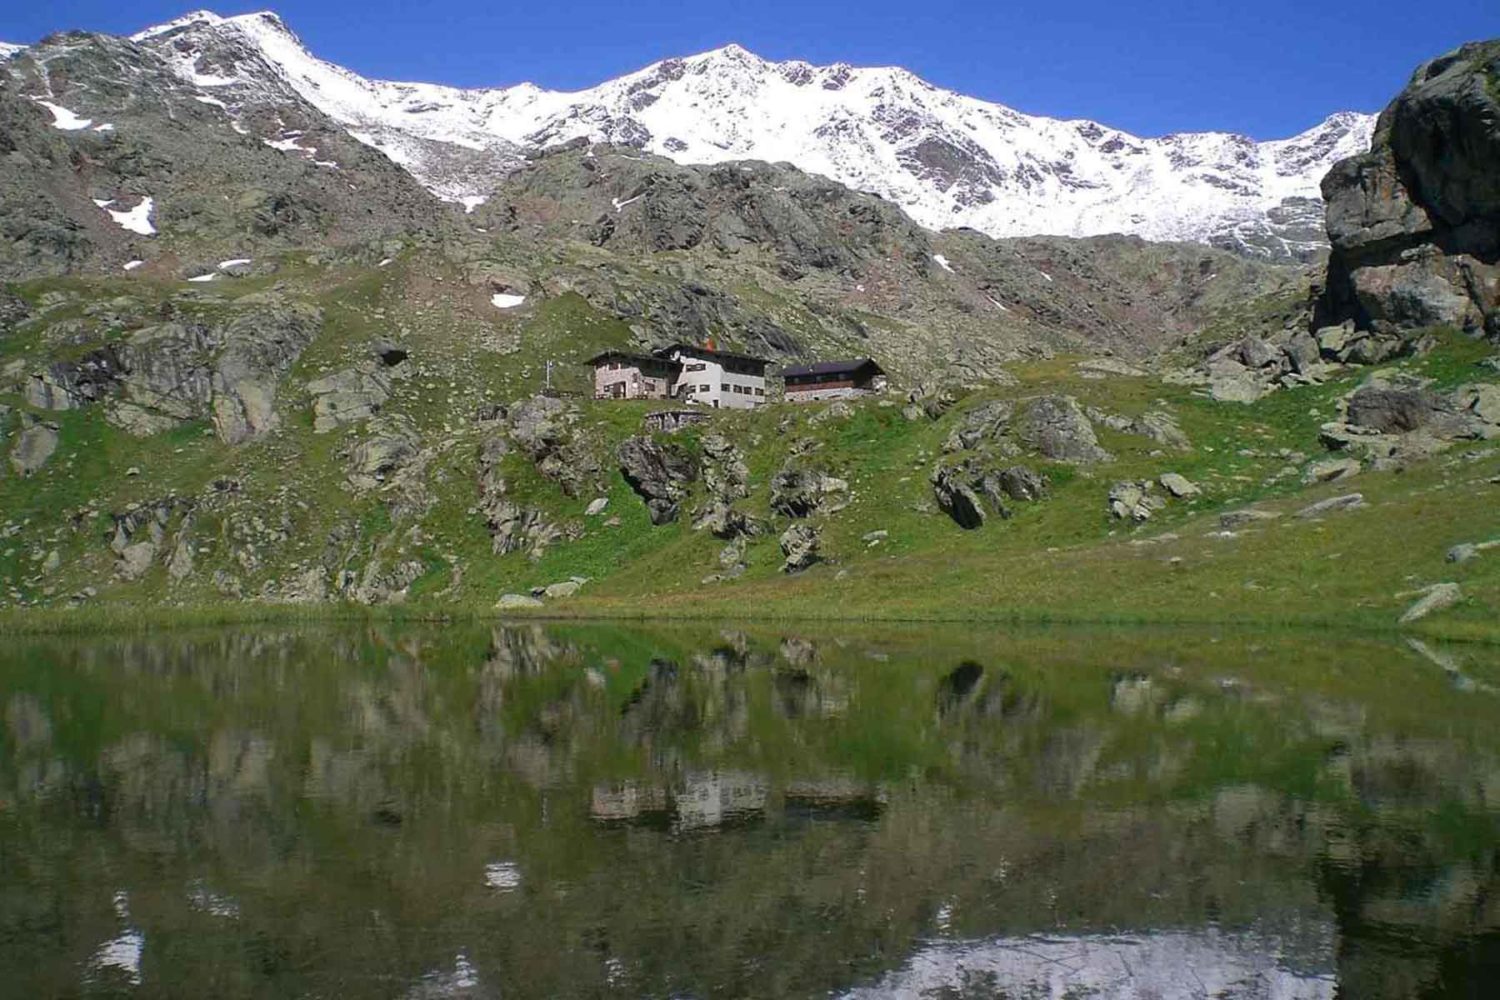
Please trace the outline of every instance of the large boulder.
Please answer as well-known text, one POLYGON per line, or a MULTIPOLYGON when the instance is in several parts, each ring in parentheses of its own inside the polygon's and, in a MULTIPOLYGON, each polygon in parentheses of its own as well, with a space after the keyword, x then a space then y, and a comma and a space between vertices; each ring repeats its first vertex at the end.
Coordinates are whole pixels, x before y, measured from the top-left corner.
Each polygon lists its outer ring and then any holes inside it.
POLYGON ((1358 389, 1347 401, 1346 419, 1349 424, 1383 434, 1411 433, 1451 419, 1455 413, 1449 401, 1436 393, 1423 389, 1394 387, 1385 385, 1370 385, 1358 389))
POLYGON ((1000 470, 997 474, 999 487, 1004 494, 1014 500, 1021 501, 1039 501, 1047 498, 1050 493, 1050 483, 1046 476, 1024 466, 1013 466, 1000 470))
POLYGON ((59 442, 59 432, 56 426, 23 417, 23 426, 10 453, 10 462, 17 473, 23 476, 31 475, 43 467, 55 452, 59 442))
POLYGON ((691 483, 699 477, 698 465, 693 456, 678 444, 658 442, 649 437, 637 436, 624 440, 617 449, 616 457, 622 474, 630 486, 646 502, 652 524, 661 525, 677 520, 681 502, 686 496, 691 483))
POLYGON ((1325 287, 1313 320, 1316 328, 1351 319, 1359 328, 1387 332, 1444 324, 1500 337, 1500 115, 1500 40, 1469 44, 1421 66, 1379 119, 1370 151, 1338 163, 1323 180, 1327 227, 1332 248, 1325 287))
POLYGON ((1031 401, 1025 406, 1015 427, 1016 436, 1025 445, 1056 461, 1080 464, 1088 464, 1109 461, 1113 456, 1102 448, 1085 413, 1073 397, 1064 395, 1047 395, 1031 401))
POLYGON ((820 535, 816 528, 808 524, 799 522, 793 524, 780 536, 779 543, 784 559, 783 570, 788 573, 801 572, 819 561, 820 535))
POLYGON ((968 473, 964 469, 952 467, 941 467, 934 471, 931 478, 935 498, 939 507, 952 518, 958 526, 969 531, 983 526, 986 520, 985 507, 974 487, 970 484, 968 473))

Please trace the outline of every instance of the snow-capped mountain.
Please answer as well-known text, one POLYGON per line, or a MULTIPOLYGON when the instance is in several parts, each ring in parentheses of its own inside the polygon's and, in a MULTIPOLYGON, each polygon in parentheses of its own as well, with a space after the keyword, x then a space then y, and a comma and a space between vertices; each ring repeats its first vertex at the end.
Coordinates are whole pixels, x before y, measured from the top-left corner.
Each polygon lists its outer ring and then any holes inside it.
POLYGON ((7 59, 24 50, 27 46, 4 42, 0 42, 0 59, 7 59))
POLYGON ((750 159, 783 162, 890 199, 930 229, 969 226, 993 236, 1133 233, 1150 239, 1195 240, 1274 257, 1304 258, 1324 246, 1319 181, 1335 161, 1368 149, 1374 116, 1343 112, 1290 139, 1261 142, 1229 133, 1187 133, 1147 139, 1089 121, 1038 117, 934 87, 906 70, 767 61, 737 46, 661 62, 588 90, 558 93, 527 84, 489 90, 370 80, 314 57, 274 13, 225 18, 201 11, 132 36, 168 57, 180 79, 234 108, 260 105, 294 93, 340 123, 356 138, 384 152, 440 197, 474 206, 527 150, 581 138, 633 146, 688 164, 750 159))

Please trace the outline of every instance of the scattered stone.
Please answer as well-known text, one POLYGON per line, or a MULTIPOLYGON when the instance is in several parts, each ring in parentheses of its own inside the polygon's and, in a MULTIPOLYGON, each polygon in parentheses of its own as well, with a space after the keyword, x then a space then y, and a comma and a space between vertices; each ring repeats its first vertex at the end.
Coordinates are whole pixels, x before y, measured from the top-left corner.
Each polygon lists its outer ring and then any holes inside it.
POLYGON ((1399 624, 1408 624, 1419 620, 1429 615, 1456 605, 1463 598, 1460 586, 1452 581, 1432 585, 1425 589, 1422 596, 1402 614, 1399 620, 1399 624))
POLYGON ((1303 508, 1297 512, 1297 517, 1306 519, 1318 517, 1326 514, 1358 508, 1364 506, 1365 502, 1362 494, 1354 493, 1341 496, 1329 498, 1315 503, 1303 508))
POLYGON ((568 597, 577 593, 584 581, 576 578, 546 586, 543 590, 543 596, 548 599, 555 599, 568 597))
POLYGON ((880 529, 864 534, 860 539, 866 543, 867 547, 874 547, 879 545, 888 539, 889 535, 888 530, 880 529))
POLYGON ((1158 480, 1159 484, 1174 497, 1181 499, 1195 497, 1201 494, 1201 488, 1178 473, 1169 472, 1161 475, 1158 480))
POLYGON ((1471 561, 1483 553, 1500 547, 1500 539, 1477 543, 1463 543, 1453 546, 1446 555, 1446 561, 1452 563, 1461 563, 1471 561))
POLYGON ((544 606, 543 602, 539 599, 525 594, 508 593, 501 596, 496 605, 497 610, 512 610, 519 609, 540 608, 544 606))
POLYGON ((1112 358, 1089 358, 1078 363, 1077 368, 1081 373, 1094 373, 1100 375, 1114 375, 1130 377, 1146 377, 1150 374, 1144 370, 1112 358))
POLYGON ((1239 510, 1227 512, 1220 515, 1219 519, 1220 527, 1227 531, 1246 526, 1251 524, 1273 520, 1282 516, 1279 512, 1262 510, 1251 508, 1245 508, 1239 510))
POLYGON ((586 516, 596 516, 602 514, 608 506, 609 502, 608 497, 598 497, 589 503, 585 511, 586 516))
POLYGON ((1155 511, 1159 510, 1165 506, 1165 499, 1152 494, 1152 484, 1148 481, 1124 481, 1115 484, 1109 491, 1108 506, 1110 513, 1116 518, 1138 522, 1149 520, 1155 511))
POLYGON ((1313 462, 1308 465, 1303 474, 1303 483, 1310 484, 1333 482, 1347 479, 1359 474, 1362 468, 1360 461, 1353 458, 1331 458, 1313 462))

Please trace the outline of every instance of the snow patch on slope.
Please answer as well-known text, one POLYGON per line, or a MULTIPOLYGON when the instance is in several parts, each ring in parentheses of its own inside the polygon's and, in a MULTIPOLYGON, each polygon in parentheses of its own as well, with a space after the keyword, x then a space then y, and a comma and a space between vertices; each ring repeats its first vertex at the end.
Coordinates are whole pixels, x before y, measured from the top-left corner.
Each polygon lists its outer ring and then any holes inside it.
POLYGON ((140 235, 155 235, 157 231, 150 218, 154 209, 154 199, 146 195, 135 206, 122 210, 109 207, 115 204, 114 200, 95 200, 96 205, 107 212, 120 227, 140 235))
POLYGON ((37 104, 47 109, 54 116, 53 127, 65 131, 76 131, 90 128, 93 124, 92 119, 82 117, 70 110, 54 103, 45 100, 34 98, 37 104))

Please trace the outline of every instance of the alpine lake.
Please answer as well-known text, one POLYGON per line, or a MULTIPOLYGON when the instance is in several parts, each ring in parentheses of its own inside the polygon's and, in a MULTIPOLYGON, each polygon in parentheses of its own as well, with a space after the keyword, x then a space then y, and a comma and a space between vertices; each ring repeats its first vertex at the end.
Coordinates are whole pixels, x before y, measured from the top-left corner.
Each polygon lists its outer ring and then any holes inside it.
POLYGON ((1306 632, 866 625, 364 624, 5 639, 0 655, 0 997, 629 997, 1380 998, 1500 996, 1500 648, 1306 632))

